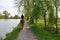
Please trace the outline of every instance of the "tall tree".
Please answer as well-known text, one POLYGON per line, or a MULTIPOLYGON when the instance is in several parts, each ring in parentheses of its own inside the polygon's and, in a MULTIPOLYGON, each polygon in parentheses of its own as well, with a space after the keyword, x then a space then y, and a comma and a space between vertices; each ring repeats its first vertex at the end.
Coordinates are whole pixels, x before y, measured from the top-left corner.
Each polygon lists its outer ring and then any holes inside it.
POLYGON ((44 25, 45 25, 44 29, 46 29, 46 16, 47 8, 46 1, 44 0, 42 1, 41 2, 42 8, 42 12, 44 19, 44 25))
POLYGON ((47 10, 48 14, 47 12, 49 20, 48 21, 48 25, 53 28, 54 20, 54 7, 52 1, 53 0, 45 0, 45 3, 47 7, 47 10))
POLYGON ((3 12, 4 16, 5 14, 5 18, 6 20, 9 16, 11 14, 6 11, 6 10, 4 11, 3 12))
POLYGON ((54 5, 56 9, 56 33, 58 33, 58 8, 60 4, 60 0, 52 0, 54 5))

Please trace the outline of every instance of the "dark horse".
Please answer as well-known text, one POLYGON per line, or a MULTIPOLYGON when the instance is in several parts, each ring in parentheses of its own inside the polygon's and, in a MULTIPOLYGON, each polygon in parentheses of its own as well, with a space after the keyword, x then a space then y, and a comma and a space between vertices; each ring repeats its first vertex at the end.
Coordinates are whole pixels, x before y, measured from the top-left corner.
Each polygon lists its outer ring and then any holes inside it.
POLYGON ((22 29, 23 29, 25 21, 24 22, 24 17, 22 13, 20 23, 21 23, 22 29))

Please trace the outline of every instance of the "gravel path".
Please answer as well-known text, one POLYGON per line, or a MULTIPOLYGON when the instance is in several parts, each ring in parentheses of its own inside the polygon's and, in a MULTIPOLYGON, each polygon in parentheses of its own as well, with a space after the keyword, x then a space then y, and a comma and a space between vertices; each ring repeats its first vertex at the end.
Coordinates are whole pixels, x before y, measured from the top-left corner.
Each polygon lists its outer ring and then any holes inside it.
POLYGON ((25 22, 24 27, 20 32, 16 40, 37 40, 36 37, 37 36, 34 36, 28 25, 27 25, 25 22))

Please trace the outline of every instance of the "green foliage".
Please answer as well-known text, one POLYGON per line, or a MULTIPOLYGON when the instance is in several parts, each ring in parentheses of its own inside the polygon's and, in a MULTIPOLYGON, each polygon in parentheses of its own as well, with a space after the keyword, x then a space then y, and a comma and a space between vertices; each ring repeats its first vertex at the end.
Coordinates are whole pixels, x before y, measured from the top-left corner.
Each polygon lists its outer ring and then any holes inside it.
POLYGON ((37 6, 35 5, 32 12, 32 15, 35 20, 37 20, 40 16, 39 12, 40 10, 39 6, 37 6))
MULTIPOLYGON (((28 20, 29 18, 33 17, 33 19, 37 20, 39 17, 40 14, 39 12, 40 12, 40 8, 39 8, 40 5, 39 5, 39 0, 36 1, 36 0, 22 0, 20 2, 22 2, 22 4, 19 3, 17 2, 19 4, 22 6, 23 5, 23 12, 24 12, 25 16, 28 20), (23 1, 23 2, 22 1, 23 1), (35 3, 35 4, 34 4, 35 3)), ((31 20, 32 20, 32 19, 31 20)))
POLYGON ((52 27, 55 22, 54 17, 55 19, 54 12, 54 7, 51 6, 49 9, 50 9, 49 16, 49 23, 52 27))
POLYGON ((6 38, 3 40, 15 40, 17 38, 19 31, 20 33, 21 27, 19 23, 17 26, 17 27, 14 28, 12 32, 6 34, 6 38))

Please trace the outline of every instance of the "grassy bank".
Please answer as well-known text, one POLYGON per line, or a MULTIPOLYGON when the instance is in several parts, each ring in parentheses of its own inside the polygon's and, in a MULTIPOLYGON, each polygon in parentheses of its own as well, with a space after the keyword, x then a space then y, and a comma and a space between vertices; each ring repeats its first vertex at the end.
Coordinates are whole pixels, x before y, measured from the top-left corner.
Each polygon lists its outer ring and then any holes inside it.
POLYGON ((17 38, 18 34, 21 29, 20 23, 19 25, 18 23, 17 27, 14 28, 12 32, 6 34, 6 38, 3 40, 15 40, 17 38))
POLYGON ((39 26, 35 25, 30 25, 30 27, 33 32, 37 37, 38 40, 60 40, 60 36, 52 34, 48 32, 43 29, 42 30, 39 26))

